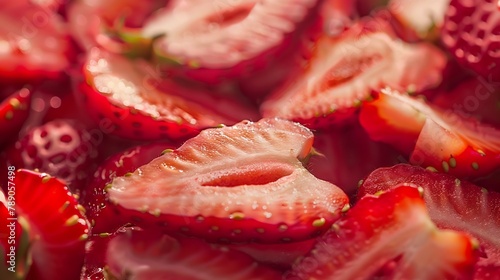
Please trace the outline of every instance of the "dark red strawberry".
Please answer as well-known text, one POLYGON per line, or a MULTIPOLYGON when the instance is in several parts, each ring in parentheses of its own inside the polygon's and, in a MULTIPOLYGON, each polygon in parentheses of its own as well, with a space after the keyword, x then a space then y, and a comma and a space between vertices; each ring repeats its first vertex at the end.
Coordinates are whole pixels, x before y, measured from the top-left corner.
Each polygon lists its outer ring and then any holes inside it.
POLYGON ((154 232, 136 232, 114 237, 109 243, 106 257, 109 275, 118 279, 130 278, 135 279, 149 279, 153 278, 160 279, 195 280, 210 279, 254 279, 271 280, 280 279, 281 274, 273 269, 258 264, 252 259, 243 253, 221 248, 212 247, 200 240, 188 238, 175 239, 171 237, 154 232))
POLYGON ((315 137, 314 148, 317 154, 312 156, 306 166, 311 173, 320 179, 328 181, 338 186, 349 195, 355 194, 357 190, 359 181, 364 178, 376 168, 384 166, 391 166, 399 162, 400 154, 388 145, 372 141, 358 122, 352 125, 329 129, 328 131, 315 133, 315 137))
POLYGON ((0 80, 6 81, 17 80, 42 80, 48 77, 58 77, 64 69, 69 66, 71 53, 73 52, 71 44, 62 19, 55 12, 51 10, 27 1, 13 2, 9 2, 3 1, 0 5, 0 33, 1 43, 0 47, 2 51, 0 54, 0 80))
POLYGON ((324 231, 339 217, 341 211, 348 202, 347 196, 335 185, 315 178, 301 163, 310 152, 313 140, 313 134, 303 126, 288 121, 275 119, 264 119, 256 123, 245 121, 230 127, 217 128, 204 130, 197 136, 187 141, 178 149, 166 154, 139 168, 134 172, 115 179, 108 191, 110 201, 116 204, 119 211, 132 222, 145 227, 158 226, 171 233, 183 233, 219 242, 225 241, 274 243, 298 241, 311 238, 324 231))
POLYGON ((298 51, 300 44, 299 38, 306 32, 311 32, 310 27, 315 25, 321 0, 286 0, 278 2, 270 0, 258 1, 254 0, 234 1, 170 1, 168 6, 150 19, 143 29, 142 35, 148 38, 155 39, 153 43, 153 54, 162 69, 167 73, 175 73, 211 84, 216 84, 223 81, 249 76, 262 71, 280 59, 298 51))
POLYGON ((91 135, 76 122, 71 120, 54 120, 43 125, 36 127, 11 146, 5 150, 5 157, 7 161, 7 165, 12 165, 18 168, 35 169, 56 176, 67 183, 72 192, 78 194, 85 183, 87 179, 87 173, 96 155, 95 150, 95 144, 91 135))
POLYGON ((368 195, 363 197, 347 214, 334 224, 331 230, 321 237, 313 250, 296 265, 282 279, 372 279, 375 275, 382 279, 470 279, 478 256, 477 242, 466 234, 449 230, 438 230, 429 218, 426 206, 420 192, 417 188, 408 186, 400 186, 376 196, 368 195))
POLYGON ((360 119, 363 126, 374 140, 380 141, 392 144, 399 148, 407 154, 411 153, 410 160, 412 164, 419 165, 455 175, 461 178, 475 178, 485 176, 500 167, 500 130, 479 122, 472 118, 466 118, 450 110, 445 111, 416 98, 386 89, 379 96, 375 101, 363 104, 360 119))
POLYGON ((483 123, 490 124, 500 128, 500 88, 498 84, 493 84, 489 83, 483 78, 479 76, 477 77, 471 78, 460 83, 452 90, 445 92, 441 92, 435 96, 431 103, 435 104, 445 110, 452 111, 453 113, 465 118, 473 118, 483 123))
POLYGON ((363 101, 371 98, 372 91, 388 86, 406 90, 420 91, 438 84, 441 78, 441 73, 446 61, 444 55, 436 48, 427 44, 410 45, 401 42, 384 31, 380 29, 386 26, 383 22, 379 24, 376 20, 361 22, 336 39, 324 34, 316 43, 314 55, 305 62, 302 70, 296 73, 292 73, 287 82, 267 98, 260 108, 265 117, 279 117, 297 121, 311 128, 322 128, 333 123, 340 123, 353 117, 354 113, 363 101))
POLYGON ((131 172, 143 165, 160 156, 163 151, 176 147, 169 143, 154 143, 151 144, 134 147, 119 153, 105 160, 94 173, 93 179, 83 193, 82 197, 83 205, 87 210, 87 216, 92 225, 92 233, 95 234, 113 232, 124 223, 115 214, 109 204, 106 195, 106 187, 111 183, 114 178, 125 175, 126 173, 131 172))
POLYGON ((451 0, 447 10, 442 32, 442 40, 444 44, 455 58, 464 65, 486 78, 490 82, 496 82, 500 80, 500 70, 499 72, 500 57, 498 51, 500 44, 500 40, 498 36, 500 33, 500 23, 499 19, 500 11, 498 8, 498 1, 488 0, 471 1, 451 0))
POLYGON ((500 237, 497 233, 500 228, 500 193, 487 191, 470 183, 446 174, 436 173, 413 166, 402 164, 389 168, 382 168, 375 171, 364 181, 359 191, 359 198, 367 194, 372 194, 392 188, 397 185, 402 184, 418 186, 424 190, 424 200, 429 210, 429 214, 434 223, 441 228, 457 230, 467 232, 479 240, 483 252, 477 266, 474 279, 495 279, 500 276, 500 237), (488 277, 487 273, 491 273, 488 277))
POLYGON ((31 92, 28 88, 23 88, 13 93, 5 99, 0 103, 0 133, 2 136, 0 140, 0 145, 5 144, 8 140, 13 139, 17 139, 19 130, 28 117, 31 105, 31 92))
POLYGON ((132 61, 120 56, 111 54, 98 49, 93 49, 90 53, 85 64, 84 73, 86 81, 81 84, 79 94, 84 94, 87 109, 97 123, 107 122, 110 127, 108 133, 131 139, 154 140, 169 138, 185 138, 195 135, 203 128, 214 127, 223 124, 233 124, 243 119, 259 119, 258 115, 253 108, 242 104, 229 97, 216 96, 204 90, 193 88, 187 85, 176 84, 172 81, 159 79, 154 69, 144 61, 140 60, 132 61))
POLYGON ((85 251, 85 241, 88 237, 89 229, 88 222, 82 212, 83 208, 76 200, 66 187, 63 182, 46 174, 21 169, 15 173, 14 183, 16 187, 15 197, 16 201, 15 210, 18 216, 18 220, 28 232, 30 237, 30 253, 32 260, 31 268, 28 273, 27 279, 51 280, 58 279, 79 279, 85 251))

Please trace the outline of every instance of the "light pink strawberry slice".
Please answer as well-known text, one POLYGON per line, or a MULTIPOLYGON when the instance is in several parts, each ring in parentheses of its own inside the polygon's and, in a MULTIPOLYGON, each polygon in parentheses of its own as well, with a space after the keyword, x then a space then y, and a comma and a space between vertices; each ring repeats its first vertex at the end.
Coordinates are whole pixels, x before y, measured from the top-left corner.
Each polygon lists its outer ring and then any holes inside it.
POLYGON ((108 192, 110 201, 117 204, 117 210, 134 223, 140 226, 161 226, 166 232, 183 233, 204 238, 213 241, 253 241, 267 243, 298 241, 313 237, 327 229, 339 216, 342 208, 348 203, 347 196, 335 185, 316 178, 304 168, 301 161, 310 153, 314 135, 303 126, 288 121, 275 119, 264 119, 256 123, 245 121, 231 127, 217 128, 204 130, 197 136, 187 141, 178 149, 157 158, 127 175, 114 179, 108 192))
POLYGON ((352 116, 361 101, 369 99, 373 90, 377 90, 389 86, 403 90, 419 91, 437 85, 441 79, 441 73, 446 61, 444 54, 436 48, 427 44, 418 44, 412 45, 404 43, 394 38, 390 32, 386 32, 378 27, 376 20, 361 23, 353 27, 338 38, 332 38, 326 35, 322 36, 316 43, 314 55, 307 61, 299 72, 291 75, 285 84, 270 95, 260 107, 264 117, 278 117, 297 121, 311 128, 321 128, 334 123, 342 122, 352 116))
POLYGON ((191 77, 207 82, 218 82, 222 79, 240 77, 249 73, 254 73, 263 68, 291 47, 294 40, 304 32, 304 28, 314 21, 319 5, 323 1, 313 0, 288 0, 278 1, 266 0, 262 1, 250 0, 224 1, 171 1, 169 5, 150 20, 143 29, 143 36, 150 38, 158 38, 153 44, 154 55, 159 63, 167 70, 178 70, 191 77))

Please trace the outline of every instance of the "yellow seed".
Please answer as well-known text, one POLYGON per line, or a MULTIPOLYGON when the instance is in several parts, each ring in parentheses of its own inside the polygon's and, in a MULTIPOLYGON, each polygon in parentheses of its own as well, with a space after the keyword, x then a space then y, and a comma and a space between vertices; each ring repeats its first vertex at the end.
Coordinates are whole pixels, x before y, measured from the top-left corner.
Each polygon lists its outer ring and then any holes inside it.
POLYGON ((81 205, 79 203, 76 207, 81 213, 85 214, 86 213, 86 209, 81 205))
POLYGON ((265 230, 262 228, 257 228, 256 231, 261 234, 265 233, 265 230))
POLYGON ((45 183, 49 182, 50 178, 51 179, 50 175, 43 175, 42 180, 41 179, 42 183, 45 183))
POLYGON ((61 213, 65 211, 70 204, 70 203, 71 202, 67 201, 60 207, 59 212, 61 213))
POLYGON ((457 178, 455 180, 455 185, 456 187, 460 187, 461 185, 461 180, 457 178))
POLYGON ((483 151, 479 149, 477 151, 480 155, 484 157, 485 155, 486 157, 486 153, 483 151))
POLYGON ((88 237, 88 234, 82 234, 79 238, 80 241, 84 241, 88 239, 89 235, 88 237))
POLYGON ((132 172, 128 172, 124 174, 124 177, 128 177, 132 176, 133 173, 132 172))
POLYGON ((351 205, 348 204, 344 205, 344 206, 341 211, 343 213, 347 212, 350 208, 350 206, 351 205))
POLYGON ((313 221, 312 225, 315 227, 321 227, 325 225, 326 221, 324 218, 319 218, 321 219, 317 219, 313 221))
POLYGON ((9 102, 11 106, 15 109, 19 109, 19 108, 21 104, 19 100, 15 98, 11 98, 9 102))
POLYGON ((5 119, 10 120, 13 118, 13 112, 12 111, 8 111, 5 115, 5 119))
POLYGON ((431 172, 437 172, 439 171, 435 168, 431 166, 429 166, 425 169, 431 172))
POLYGON ((477 162, 473 162, 471 165, 474 170, 478 170, 479 168, 479 164, 477 162))
POLYGON ((287 230, 288 228, 288 226, 284 224, 280 224, 282 225, 279 225, 278 230, 281 232, 283 232, 287 230))
POLYGON ((105 185, 104 190, 106 192, 110 189, 112 188, 112 184, 110 183, 109 183, 105 185))
POLYGON ((419 193, 419 194, 422 198, 424 195, 424 188, 420 187, 417 188, 417 189, 419 193))
POLYGON ((159 217, 161 215, 161 211, 160 209, 156 209, 152 211, 149 213, 156 217, 159 217))
POLYGON ((444 161, 442 161, 442 167, 445 173, 446 171, 446 173, 450 171, 449 170, 450 166, 449 166, 448 162, 444 161))
POLYGON ((166 149, 162 151, 161 154, 162 155, 166 155, 164 154, 170 153, 174 151, 173 149, 166 149))
POLYGON ((99 237, 106 238, 104 237, 108 237, 112 234, 108 233, 99 233, 99 237))
POLYGON ((455 168, 457 164, 456 159, 453 157, 451 157, 449 161, 449 164, 451 168, 455 168))
POLYGON ((245 216, 244 213, 240 212, 235 212, 231 214, 230 214, 229 218, 235 220, 240 220, 244 219, 245 216))
POLYGON ((78 224, 79 219, 78 215, 74 215, 72 216, 65 221, 65 226, 73 226, 77 224, 78 224))

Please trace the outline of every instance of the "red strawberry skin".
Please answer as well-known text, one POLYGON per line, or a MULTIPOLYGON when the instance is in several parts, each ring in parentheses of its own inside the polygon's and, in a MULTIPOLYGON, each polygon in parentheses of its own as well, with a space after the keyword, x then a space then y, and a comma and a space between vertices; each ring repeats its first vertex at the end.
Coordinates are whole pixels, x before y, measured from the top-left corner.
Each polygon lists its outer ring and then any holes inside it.
POLYGON ((85 249, 85 241, 88 237, 89 231, 89 224, 82 212, 83 207, 77 203, 76 199, 68 190, 63 182, 46 174, 20 169, 16 172, 14 181, 16 188, 16 209, 19 223, 22 219, 28 224, 26 229, 29 233, 31 245, 30 250, 33 263, 28 274, 27 279, 51 280, 56 279, 78 279, 81 271, 85 249))
POLYGON ((113 210, 108 201, 106 195, 106 187, 114 178, 125 175, 126 173, 131 172, 161 155, 161 153, 167 149, 175 148, 175 145, 168 143, 153 143, 151 144, 138 146, 130 148, 124 151, 112 156, 104 161, 94 173, 93 179, 83 193, 82 197, 83 205, 87 210, 87 216, 92 225, 92 234, 110 233, 115 231, 120 226, 127 222, 122 221, 113 210))
POLYGON ((477 251, 474 247, 472 239, 468 235, 458 232, 437 230, 430 220, 423 200, 417 188, 408 186, 398 186, 377 196, 368 195, 359 200, 328 232, 319 239, 314 249, 289 272, 285 274, 284 279, 370 279, 377 275, 384 279, 470 279, 477 257, 477 251))
POLYGON ((8 165, 14 166, 17 168, 36 169, 58 177, 68 183, 71 191, 78 194, 86 182, 87 178, 86 172, 90 169, 94 158, 96 157, 94 140, 88 132, 75 121, 67 120, 54 120, 43 125, 36 127, 23 137, 7 149, 5 153, 8 165))
POLYGON ((392 167, 378 169, 368 176, 359 189, 358 198, 392 188, 400 184, 409 184, 423 188, 424 193, 423 197, 429 210, 429 214, 434 223, 439 227, 467 232, 478 239, 483 252, 475 269, 475 279, 493 279, 485 276, 487 271, 492 273, 490 277, 494 275, 500 275, 500 239, 496 233, 500 228, 500 193, 492 191, 489 192, 466 181, 461 180, 446 174, 436 173, 417 167, 403 164, 392 167))
POLYGON ((455 58, 464 65, 484 77, 491 82, 499 81, 500 77, 499 65, 500 61, 498 50, 500 43, 498 36, 500 33, 500 26, 498 5, 497 1, 489 0, 470 1, 452 0, 446 14, 445 21, 442 32, 442 40, 444 44, 455 58))

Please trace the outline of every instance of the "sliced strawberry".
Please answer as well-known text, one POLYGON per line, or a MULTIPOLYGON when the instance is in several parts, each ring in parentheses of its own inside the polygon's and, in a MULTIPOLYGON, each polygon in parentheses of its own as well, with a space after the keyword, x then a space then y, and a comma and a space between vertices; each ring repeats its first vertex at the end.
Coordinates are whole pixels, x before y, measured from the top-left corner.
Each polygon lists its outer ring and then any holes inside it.
POLYGON ((303 126, 288 121, 275 119, 264 119, 256 123, 245 121, 230 127, 203 130, 198 136, 185 142, 179 149, 166 154, 139 168, 133 173, 115 179, 108 191, 110 200, 117 205, 117 210, 140 226, 161 226, 166 232, 183 233, 219 242, 225 241, 275 243, 305 240, 323 232, 339 217, 341 210, 348 202, 346 195, 336 186, 316 178, 305 169, 300 160, 305 158, 310 151, 313 140, 313 134, 303 126))
POLYGON ((498 81, 500 78, 500 73, 498 65, 500 64, 500 58, 498 50, 500 43, 500 27, 498 1, 488 0, 471 1, 451 0, 447 10, 442 32, 442 41, 454 57, 461 63, 484 77, 489 81, 498 81))
POLYGON ((408 30, 413 32, 417 38, 426 39, 433 39, 437 37, 444 21, 446 11, 451 0, 390 0, 388 4, 388 9, 401 24, 408 30))
POLYGON ((110 241, 107 252, 108 273, 117 279, 129 278, 134 279, 150 279, 154 277, 158 279, 198 280, 207 279, 280 279, 281 274, 274 270, 256 263, 249 257, 239 252, 213 247, 200 240, 187 238, 176 239, 156 232, 141 232, 137 231, 115 237, 110 241))
POLYGON ((142 229, 135 227, 121 227, 113 232, 109 233, 93 234, 89 237, 85 246, 85 259, 80 278, 80 280, 99 280, 108 279, 105 277, 106 257, 106 253, 109 242, 115 237, 121 235, 129 233, 129 234, 133 231, 139 231, 142 229))
POLYGON ((360 16, 368 16, 372 14, 373 12, 383 8, 387 6, 389 0, 359 0, 355 1, 352 1, 356 3, 356 7, 357 11, 360 16))
POLYGON ((473 118, 483 123, 485 123, 500 127, 500 87, 496 84, 488 83, 483 77, 474 77, 460 83, 452 90, 445 92, 440 92, 432 101, 432 103, 446 110, 451 110, 456 114, 466 118, 473 118))
POLYGON ((465 234, 449 230, 438 230, 430 219, 424 202, 418 189, 414 187, 400 186, 381 194, 377 197, 370 195, 364 197, 319 240, 312 252, 298 263, 291 272, 286 274, 283 279, 371 279, 376 275, 384 279, 470 279, 478 254, 475 241, 465 234), (393 267, 388 269, 388 264, 393 267))
POLYGON ((257 119, 258 115, 253 108, 249 108, 228 98, 213 96, 208 92, 185 85, 176 84, 172 81, 162 80, 157 77, 155 71, 143 61, 137 61, 133 62, 117 55, 110 54, 98 49, 93 49, 88 56, 84 70, 84 74, 88 84, 82 83, 80 88, 85 100, 88 111, 98 123, 108 122, 108 133, 132 139, 147 139, 184 138, 195 135, 203 128, 212 127, 222 124, 233 124, 243 119, 257 119))
POLYGON ((462 178, 475 178, 487 175, 500 167, 500 130, 478 122, 471 118, 465 118, 451 110, 445 111, 415 98, 387 89, 382 91, 377 100, 363 105, 360 116, 360 121, 370 135, 374 140, 381 141, 395 145, 406 153, 411 153, 410 163, 432 168, 443 172, 448 172, 462 178))
POLYGON ((85 244, 89 231, 89 226, 84 214, 80 211, 83 209, 61 181, 46 174, 21 169, 15 173, 16 199, 15 209, 18 215, 19 222, 28 230, 31 242, 30 249, 30 254, 32 258, 32 264, 27 279, 78 279, 83 262, 85 244))
POLYGON ((314 147, 317 155, 312 156, 306 166, 311 173, 320 179, 328 181, 338 186, 349 195, 353 195, 357 190, 359 181, 365 177, 376 168, 384 166, 391 166, 399 162, 398 157, 401 155, 388 145, 371 140, 358 122, 352 125, 329 129, 328 131, 315 133, 315 138, 314 147))
POLYGON ((418 167, 403 164, 388 168, 382 168, 375 171, 365 179, 359 191, 359 197, 387 190, 399 184, 410 184, 424 188, 424 199, 429 210, 429 215, 438 227, 468 232, 479 240, 483 253, 476 268, 476 275, 474 279, 495 279, 494 275, 500 276, 500 238, 497 233, 500 228, 500 193, 494 192, 488 192, 483 189, 465 181, 461 181, 450 175, 431 172, 418 167), (488 277, 481 277, 486 275, 487 271, 492 274, 488 277))
POLYGON ((238 78, 260 72, 276 60, 287 55, 298 46, 296 40, 314 23, 321 1, 315 0, 289 0, 277 2, 270 0, 258 1, 254 0, 226 1, 185 1, 179 0, 170 2, 166 8, 150 19, 143 29, 143 36, 150 38, 157 38, 153 44, 153 52, 156 60, 166 72, 180 72, 182 75, 213 84, 228 79, 238 78))
POLYGON ((372 91, 388 86, 404 90, 410 89, 418 91, 437 85, 441 78, 441 73, 446 61, 444 55, 436 48, 427 44, 410 45, 398 41, 386 32, 380 31, 376 20, 360 23, 344 33, 340 38, 332 38, 326 35, 322 36, 316 43, 315 52, 300 72, 290 76, 288 82, 281 88, 271 94, 261 106, 261 111, 265 117, 279 117, 296 121, 312 128, 321 128, 351 118, 362 101, 371 98, 372 91), (377 29, 372 31, 365 31, 372 28, 377 29))
POLYGON ((10 81, 11 80, 29 80, 36 79, 41 80, 48 77, 55 77, 61 74, 64 69, 69 66, 69 58, 72 47, 62 19, 53 11, 29 2, 23 3, 14 2, 10 3, 3 1, 0 7, 0 80, 10 81))
POLYGON ((87 179, 87 172, 96 156, 95 151, 95 143, 91 137, 87 130, 83 129, 77 122, 68 120, 55 120, 40 126, 36 127, 23 137, 11 146, 7 148, 5 152, 8 165, 12 165, 17 168, 38 169, 43 172, 56 176, 67 183, 69 187, 74 193, 78 194, 85 183, 87 179))
MULTIPOLYGON (((148 0, 139 2, 130 0, 110 0, 106 1, 76 0, 71 3, 68 8, 68 15, 69 27, 73 36, 82 48, 87 50, 95 46, 99 46, 109 51, 120 52, 132 51, 125 42, 119 40, 115 40, 113 33, 141 27, 149 15, 154 11, 164 5, 167 0, 148 0)), ((138 42, 129 42, 133 44, 138 42)))
POLYGON ((305 255, 313 249, 316 239, 308 239, 303 241, 279 244, 270 244, 250 243, 240 244, 236 243, 222 245, 231 249, 243 252, 250 256, 259 263, 268 264, 279 269, 284 271, 290 269, 291 266, 296 260, 305 255))
POLYGON ((123 225, 121 220, 118 218, 109 205, 106 195, 106 187, 114 178, 124 175, 129 172, 133 172, 134 170, 160 156, 163 151, 176 147, 169 143, 155 143, 151 144, 134 147, 119 153, 107 159, 100 166, 94 173, 93 179, 82 195, 83 206, 87 209, 87 216, 92 225, 92 233, 95 234, 111 232, 115 231, 119 226, 123 225))
POLYGON ((17 139, 17 134, 23 124, 26 120, 28 118, 31 104, 31 91, 26 88, 18 90, 12 94, 0 103, 0 134, 4 136, 0 140, 0 144, 4 144, 6 142, 11 138, 17 139))

